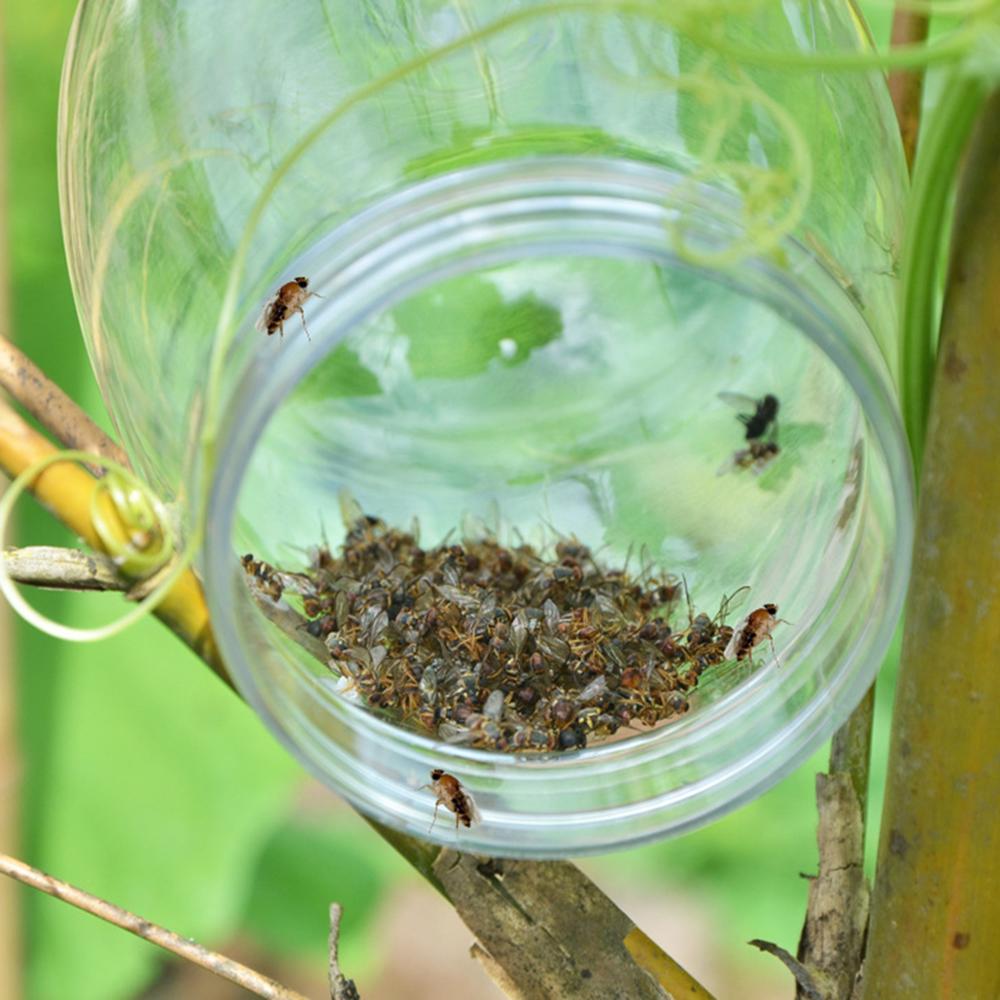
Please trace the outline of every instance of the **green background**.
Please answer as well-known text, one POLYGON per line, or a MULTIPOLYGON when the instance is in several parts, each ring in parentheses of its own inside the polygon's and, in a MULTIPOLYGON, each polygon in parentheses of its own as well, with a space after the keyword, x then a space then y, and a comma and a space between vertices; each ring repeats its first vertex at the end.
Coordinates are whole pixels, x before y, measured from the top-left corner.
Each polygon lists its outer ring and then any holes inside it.
MULTIPOLYGON (((102 645, 68 645, 21 627, 16 631, 17 690, 22 766, 23 841, 18 853, 35 865, 211 946, 231 945, 310 984, 322 981, 327 903, 335 898, 346 907, 342 959, 364 989, 408 956, 386 946, 385 928, 400 891, 433 894, 360 819, 310 782, 250 712, 161 626, 147 622, 102 645)), ((825 750, 767 794, 709 827, 675 840, 586 862, 588 870, 627 910, 632 899, 656 902, 685 920, 705 940, 685 951, 683 933, 658 942, 725 996, 743 981, 747 996, 791 996, 791 986, 772 960, 744 945, 752 936, 773 940, 795 951, 808 885, 799 873, 816 871, 813 775, 825 766, 825 750)), ((84 352, 67 278, 59 224, 55 156, 58 79, 73 6, 68 0, 10 0, 6 14, 13 334, 19 345, 87 410, 103 420, 103 408, 84 352)), ((108 1000, 146 995, 174 996, 160 951, 47 896, 23 892, 27 997, 108 1000)), ((37 604, 61 620, 82 626, 110 613, 116 600, 33 594, 37 604)), ((21 504, 17 537, 24 543, 72 544, 72 539, 34 504, 21 504)), ((891 699, 891 667, 879 686, 872 816, 877 823, 891 699)), ((415 954, 435 947, 419 923, 409 943, 415 954)), ((873 8, 872 25, 881 40, 887 36, 886 6, 873 8)))

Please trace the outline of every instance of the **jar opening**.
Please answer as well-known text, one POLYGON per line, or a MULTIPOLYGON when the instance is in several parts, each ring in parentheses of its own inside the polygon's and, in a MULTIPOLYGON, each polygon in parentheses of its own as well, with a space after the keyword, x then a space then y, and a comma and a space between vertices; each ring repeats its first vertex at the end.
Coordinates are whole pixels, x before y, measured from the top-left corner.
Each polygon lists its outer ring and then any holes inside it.
MULTIPOLYGON (((679 257, 671 237, 682 227, 686 247, 710 256, 740 237, 731 199, 657 166, 554 156, 472 168, 416 185, 379 203, 325 236, 280 273, 304 275, 323 297, 304 304, 311 340, 293 315, 279 338, 259 334, 230 396, 211 497, 204 580, 220 646, 240 690, 306 765, 376 818, 424 836, 433 802, 421 788, 431 767, 460 771, 484 815, 483 825, 462 835, 462 849, 543 856, 607 849, 699 823, 773 782, 827 735, 870 683, 894 629, 908 573, 912 504, 907 453, 887 369, 851 297, 809 252, 790 241, 782 263, 753 258, 720 272, 679 257), (761 647, 751 678, 730 671, 691 696, 692 711, 654 731, 565 756, 521 757, 448 744, 385 722, 339 694, 333 674, 267 625, 250 600, 236 555, 245 550, 287 568, 325 537, 336 551, 342 534, 336 500, 346 489, 367 513, 403 530, 418 519, 423 547, 478 534, 552 553, 559 539, 577 538, 610 567, 645 562, 650 575, 684 577, 695 609, 715 615, 729 594, 750 587, 741 615, 772 601, 789 621, 774 632, 778 663, 761 647), (746 455, 753 410, 731 409, 726 394, 780 400, 771 455, 746 455)), ((449 842, 454 834, 443 823, 432 835, 449 842)))

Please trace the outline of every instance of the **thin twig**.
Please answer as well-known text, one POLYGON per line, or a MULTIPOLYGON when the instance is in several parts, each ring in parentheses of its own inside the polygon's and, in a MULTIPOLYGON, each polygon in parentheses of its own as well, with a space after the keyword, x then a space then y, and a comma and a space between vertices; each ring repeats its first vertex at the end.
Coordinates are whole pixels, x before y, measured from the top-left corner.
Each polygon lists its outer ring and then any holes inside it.
POLYGON ((242 987, 255 995, 273 1000, 308 1000, 304 996, 236 961, 193 942, 100 898, 62 881, 10 856, 0 854, 0 873, 48 894, 133 934, 215 974, 242 987))
MULTIPOLYGON (((870 895, 863 868, 864 823, 857 795, 849 772, 816 775, 816 791, 819 819, 818 827, 819 869, 817 876, 810 882, 807 916, 799 944, 797 958, 802 967, 808 969, 816 983, 826 984, 822 991, 823 1000, 842 1000, 850 995, 861 967, 868 919, 870 895)), ((809 996, 800 983, 797 997, 809 996)))
POLYGON ((752 946, 779 959, 789 970, 795 978, 797 986, 797 995, 807 1000, 829 1000, 829 996, 817 983, 815 974, 808 969, 785 949, 774 943, 759 939, 754 939, 747 943, 752 946))
POLYGON ((331 903, 329 913, 330 921, 328 969, 331 1000, 360 1000, 360 996, 354 981, 345 977, 340 969, 339 960, 339 933, 343 910, 339 903, 331 903))
POLYGON ((126 591, 129 585, 120 575, 114 561, 105 555, 86 553, 79 550, 45 546, 32 546, 19 548, 9 547, 3 550, 3 557, 8 574, 16 582, 43 588, 80 591, 126 591))
POLYGON ((0 336, 0 384, 68 449, 95 452, 130 469, 128 455, 112 440, 54 383, 21 351, 5 337, 0 336))
MULTIPOLYGON (((912 168, 916 152, 919 133, 924 75, 923 68, 893 70, 889 75, 889 88, 898 121, 908 168, 912 168)), ((892 26, 891 43, 893 47, 906 46, 922 43, 928 37, 929 19, 927 15, 906 9, 904 4, 895 9, 892 26)))

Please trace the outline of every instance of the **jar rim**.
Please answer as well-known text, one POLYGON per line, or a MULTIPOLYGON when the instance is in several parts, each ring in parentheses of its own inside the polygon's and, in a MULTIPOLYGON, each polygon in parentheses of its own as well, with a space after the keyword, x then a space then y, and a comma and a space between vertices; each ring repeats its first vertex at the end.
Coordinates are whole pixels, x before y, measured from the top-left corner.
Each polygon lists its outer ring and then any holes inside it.
MULTIPOLYGON (((601 157, 544 156, 468 167, 414 184, 365 209, 330 233, 322 309, 337 309, 336 333, 323 346, 296 338, 285 343, 277 359, 261 345, 249 356, 224 405, 216 467, 210 471, 207 538, 202 558, 206 593, 220 650, 240 692, 295 755, 367 813, 426 837, 426 796, 400 785, 392 794, 375 789, 357 776, 331 773, 330 756, 317 746, 306 752, 257 680, 235 613, 232 536, 243 475, 270 418, 304 377, 359 323, 426 286, 461 273, 528 256, 568 252, 629 255, 691 270, 770 306, 829 357, 858 398, 890 483, 895 547, 878 584, 882 612, 845 654, 826 697, 812 696, 788 715, 776 710, 795 701, 807 679, 803 662, 779 676, 772 664, 710 705, 648 732, 569 754, 521 755, 456 746, 397 726, 336 695, 324 679, 300 669, 293 682, 364 741, 366 751, 409 755, 422 766, 456 770, 465 780, 528 784, 568 773, 596 782, 613 773, 620 782, 652 766, 682 767, 695 746, 710 747, 719 761, 743 722, 753 721, 761 739, 755 753, 733 756, 716 770, 650 798, 619 805, 595 818, 593 812, 503 815, 508 828, 581 826, 585 832, 566 850, 527 835, 515 844, 463 830, 462 849, 545 857, 601 851, 691 828, 751 798, 789 772, 843 720, 872 682, 894 632, 909 576, 914 493, 905 434, 897 411, 890 367, 849 293, 814 253, 790 237, 782 241, 783 265, 772 257, 750 256, 723 272, 679 257, 667 238, 670 228, 682 222, 693 247, 709 252, 740 236, 738 199, 659 165, 601 157), (661 817, 630 836, 627 827, 635 811, 661 817), (707 792, 711 793, 698 808, 674 808, 707 792)), ((810 649, 835 640, 831 618, 810 632, 810 649)), ((444 823, 432 839, 456 842, 444 823)))

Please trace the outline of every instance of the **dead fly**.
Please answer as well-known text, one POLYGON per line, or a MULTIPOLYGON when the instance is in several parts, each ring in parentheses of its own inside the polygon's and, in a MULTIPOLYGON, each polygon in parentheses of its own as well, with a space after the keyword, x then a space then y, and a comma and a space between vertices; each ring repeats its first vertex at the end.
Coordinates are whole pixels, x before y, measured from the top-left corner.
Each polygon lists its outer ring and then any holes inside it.
POLYGON ((769 641, 777 663, 777 656, 774 646, 772 634, 777 625, 782 620, 777 618, 777 604, 769 603, 753 611, 742 620, 735 628, 724 653, 726 659, 740 661, 752 656, 753 649, 765 640, 769 641))
POLYGON ((320 297, 317 293, 308 291, 309 279, 303 276, 299 276, 281 286, 265 305, 255 328, 271 337, 276 331, 283 338, 283 324, 296 313, 300 315, 303 328, 308 339, 310 339, 303 308, 304 303, 311 297, 320 297))
POLYGON ((776 429, 776 421, 780 403, 774 395, 768 394, 757 400, 737 393, 721 392, 719 398, 740 409, 752 408, 752 413, 739 413, 736 418, 745 426, 745 438, 749 442, 765 439, 770 429, 772 440, 776 429))
POLYGON ((780 452, 780 446, 775 441, 752 441, 747 448, 740 449, 733 453, 727 461, 719 469, 716 475, 722 475, 737 469, 750 469, 754 475, 759 475, 764 472, 780 452))
POLYGON ((431 828, 432 830, 436 820, 438 809, 442 804, 456 816, 456 830, 461 824, 468 828, 474 824, 480 822, 481 818, 471 796, 462 786, 458 779, 440 769, 433 769, 430 774, 432 782, 428 787, 437 794, 431 828))
POLYGON ((637 575, 605 563, 574 538, 559 540, 550 552, 524 542, 508 548, 488 533, 423 548, 416 533, 396 529, 345 497, 341 505, 346 537, 337 552, 321 545, 301 575, 258 569, 255 559, 244 563, 253 588, 262 574, 282 587, 309 638, 322 642, 328 667, 343 678, 351 695, 388 719, 452 744, 494 751, 519 753, 581 750, 632 726, 654 727, 689 711, 688 695, 706 669, 719 664, 733 631, 722 623, 736 595, 725 600, 714 618, 689 608, 679 614, 680 581, 670 576, 654 576, 649 565, 637 575))
POLYGON ((291 573, 279 570, 266 562, 254 558, 253 554, 247 553, 241 557, 241 563, 248 577, 253 581, 254 589, 274 602, 278 602, 286 592, 306 596, 312 592, 313 584, 309 577, 300 573, 291 573))
POLYGON ((718 397, 739 409, 748 409, 753 412, 741 412, 736 416, 744 426, 747 445, 733 453, 729 460, 718 470, 718 476, 739 469, 750 469, 759 476, 781 451, 776 439, 777 429, 777 416, 780 405, 777 397, 769 393, 758 399, 735 393, 721 392, 718 397))

